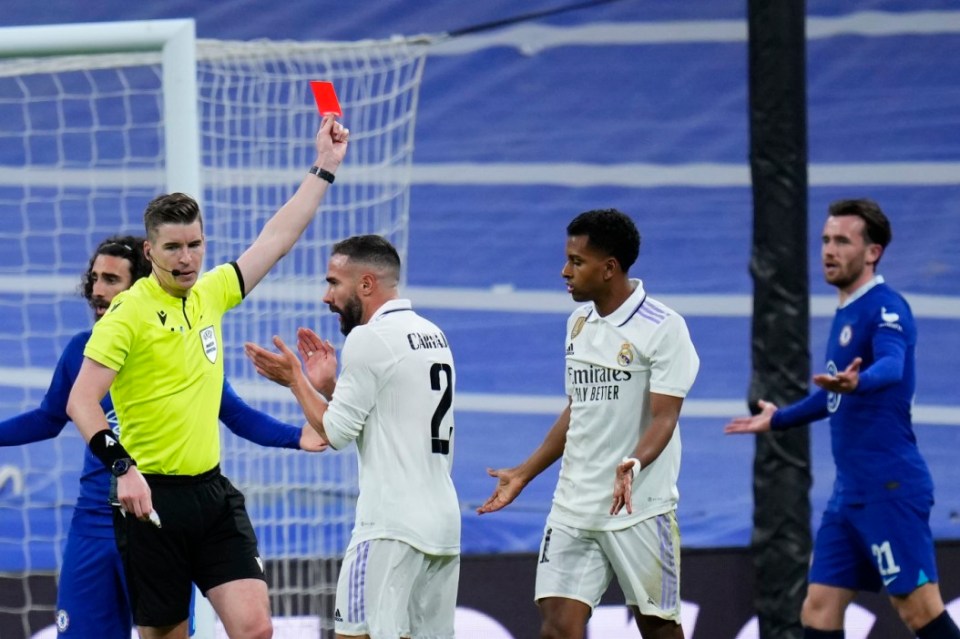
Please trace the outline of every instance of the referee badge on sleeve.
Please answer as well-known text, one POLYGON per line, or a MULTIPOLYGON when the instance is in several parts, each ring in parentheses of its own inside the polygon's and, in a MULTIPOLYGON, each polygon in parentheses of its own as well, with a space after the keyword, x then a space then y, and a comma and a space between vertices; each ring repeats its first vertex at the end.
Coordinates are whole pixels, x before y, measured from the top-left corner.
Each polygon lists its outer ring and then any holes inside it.
POLYGON ((200 336, 204 352, 207 358, 211 363, 215 363, 217 358, 218 350, 215 328, 212 326, 208 326, 200 331, 200 336))

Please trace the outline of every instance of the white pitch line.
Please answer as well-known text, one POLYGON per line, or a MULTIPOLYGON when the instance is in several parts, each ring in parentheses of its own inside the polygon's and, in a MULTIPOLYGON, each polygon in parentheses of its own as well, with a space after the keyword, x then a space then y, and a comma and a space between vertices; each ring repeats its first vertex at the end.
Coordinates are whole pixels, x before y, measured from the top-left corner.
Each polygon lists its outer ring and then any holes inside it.
MULTIPOLYGON (((457 163, 418 163, 408 167, 345 167, 337 180, 346 184, 401 184, 408 179, 412 185, 457 186, 560 186, 573 188, 603 186, 638 188, 655 188, 683 186, 701 188, 746 188, 751 185, 750 166, 742 163, 689 163, 681 164, 623 163, 603 164, 548 162, 496 163, 461 162, 457 163)), ((960 162, 853 162, 845 164, 833 163, 808 165, 808 182, 810 187, 889 185, 894 186, 946 186, 960 184, 960 162)), ((0 167, 0 186, 66 188, 141 188, 147 190, 161 189, 164 179, 162 170, 70 169, 46 166, 0 167)), ((203 178, 207 188, 253 187, 260 185, 295 185, 300 177, 300 169, 264 169, 248 170, 204 169, 203 178)))
MULTIPOLYGON (((495 393, 457 392, 455 396, 455 410, 459 412, 522 415, 559 415, 566 403, 566 398, 556 395, 530 395, 495 393)), ((689 418, 701 418, 726 420, 734 416, 745 414, 747 408, 745 399, 687 399, 684 403, 682 415, 689 418)), ((294 401, 288 389, 265 382, 240 380, 232 377, 231 384, 244 399, 251 402, 270 401, 290 402, 294 401)), ((46 389, 50 381, 53 369, 0 367, 0 384, 20 388, 46 389)), ((914 421, 920 424, 933 425, 960 426, 960 406, 942 405, 918 405, 913 408, 914 421)))
MULTIPOLYGON (((486 49, 500 47, 514 48, 526 55, 534 55, 550 48, 580 46, 596 47, 694 43, 745 43, 749 39, 747 20, 720 19, 699 21, 619 22, 598 22, 569 26, 538 24, 522 24, 487 33, 438 40, 428 53, 432 56, 463 55, 486 49)), ((807 40, 817 40, 843 36, 882 37, 910 35, 960 34, 960 11, 930 11, 896 12, 866 11, 837 16, 808 16, 806 23, 807 40)))
MULTIPOLYGON (((403 286, 401 293, 412 300, 417 307, 444 310, 568 315, 577 306, 564 291, 518 290, 510 286, 500 286, 487 289, 451 287, 431 287, 403 286)), ((748 294, 662 294, 655 297, 686 317, 750 317, 752 313, 752 296, 748 294)), ((77 277, 28 275, 0 275, 0 293, 43 295, 76 295, 77 277)), ((299 301, 316 298, 321 283, 318 279, 312 288, 310 280, 270 277, 260 284, 251 297, 257 301, 299 301)), ((960 319, 960 297, 904 293, 917 318, 934 319, 960 319)), ((832 295, 815 295, 810 297, 810 316, 816 318, 832 317, 836 309, 836 297, 832 295)))

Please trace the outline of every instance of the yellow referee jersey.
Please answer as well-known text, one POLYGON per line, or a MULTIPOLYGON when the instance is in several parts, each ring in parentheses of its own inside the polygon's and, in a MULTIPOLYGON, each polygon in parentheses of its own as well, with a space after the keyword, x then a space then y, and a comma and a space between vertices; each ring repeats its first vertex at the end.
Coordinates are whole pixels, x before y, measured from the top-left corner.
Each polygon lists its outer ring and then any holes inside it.
POLYGON ((196 475, 211 469, 220 462, 219 413, 224 376, 221 322, 225 312, 242 301, 241 277, 235 263, 222 265, 203 275, 184 298, 173 297, 164 291, 154 277, 141 278, 129 289, 116 296, 109 311, 96 323, 84 352, 85 356, 118 372, 110 391, 121 428, 123 445, 136 461, 141 472, 147 474, 196 475))

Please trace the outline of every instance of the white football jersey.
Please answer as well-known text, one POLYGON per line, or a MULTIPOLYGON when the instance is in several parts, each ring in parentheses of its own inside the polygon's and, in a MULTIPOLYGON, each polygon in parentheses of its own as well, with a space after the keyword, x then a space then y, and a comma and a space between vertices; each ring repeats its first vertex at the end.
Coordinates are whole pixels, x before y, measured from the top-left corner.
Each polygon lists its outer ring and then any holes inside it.
POLYGON ((459 503, 451 477, 454 436, 453 406, 455 375, 452 354, 443 331, 414 312, 408 299, 399 299, 386 302, 366 324, 355 327, 346 338, 341 355, 342 370, 323 423, 331 445, 340 450, 356 439, 359 455, 359 495, 351 545, 374 538, 400 540, 430 555, 458 555, 460 546, 460 518, 459 503))
POLYGON ((568 318, 566 345, 566 391, 570 399, 571 413, 559 477, 549 521, 587 530, 614 530, 628 527, 641 520, 675 509, 678 499, 677 483, 681 454, 679 423, 667 446, 655 461, 642 469, 633 484, 631 516, 624 509, 617 515, 610 515, 616 467, 624 457, 632 457, 641 435, 651 424, 649 393, 685 397, 693 383, 699 368, 699 360, 682 317, 661 303, 646 296, 641 280, 630 280, 637 288, 615 312, 601 318, 592 303, 580 307, 568 318))

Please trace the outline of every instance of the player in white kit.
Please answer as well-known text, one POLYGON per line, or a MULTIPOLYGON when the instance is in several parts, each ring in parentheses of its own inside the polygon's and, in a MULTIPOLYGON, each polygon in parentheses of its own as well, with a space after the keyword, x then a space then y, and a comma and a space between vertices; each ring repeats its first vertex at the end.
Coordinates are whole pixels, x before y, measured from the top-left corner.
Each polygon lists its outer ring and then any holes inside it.
POLYGON ((680 543, 676 514, 681 447, 678 420, 682 403, 698 372, 699 360, 682 316, 648 296, 640 280, 628 278, 628 270, 639 254, 640 235, 630 217, 614 209, 584 212, 569 224, 563 275, 574 301, 586 302, 568 318, 565 348, 567 405, 541 445, 521 464, 513 468, 487 471, 499 480, 492 496, 477 510, 480 514, 496 511, 511 503, 527 483, 562 456, 562 465, 540 551, 535 596, 543 619, 542 638, 582 638, 590 615, 615 575, 644 639, 681 639, 679 579, 680 543))
POLYGON ((377 235, 351 237, 335 245, 328 265, 326 303, 340 316, 341 330, 347 336, 341 353, 342 371, 335 379, 337 362, 331 345, 305 327, 298 330, 298 350, 307 363, 305 374, 298 358, 278 337, 274 339, 279 355, 248 343, 245 350, 261 374, 292 389, 309 422, 337 450, 355 440, 359 451, 360 487, 353 533, 341 568, 336 598, 335 627, 338 637, 452 639, 460 563, 460 505, 452 482, 454 363, 446 336, 436 325, 414 313, 409 300, 397 298, 401 259, 392 245, 377 235))

